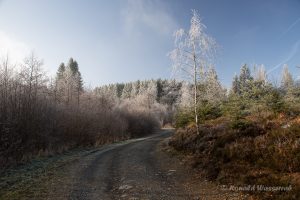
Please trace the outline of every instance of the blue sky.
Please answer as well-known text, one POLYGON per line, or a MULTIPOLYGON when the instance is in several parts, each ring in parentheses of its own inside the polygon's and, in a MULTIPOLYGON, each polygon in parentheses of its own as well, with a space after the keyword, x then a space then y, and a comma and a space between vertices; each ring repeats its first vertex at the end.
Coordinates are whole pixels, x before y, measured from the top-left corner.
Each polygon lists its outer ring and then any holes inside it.
POLYGON ((57 68, 61 62, 66 62, 71 57, 78 61, 86 86, 95 86, 108 83, 132 81, 137 79, 166 78, 171 78, 171 63, 166 54, 173 49, 172 33, 179 28, 188 28, 192 9, 198 10, 207 28, 208 34, 215 38, 221 48, 216 63, 216 67, 220 79, 225 86, 230 86, 233 75, 239 72, 240 67, 244 62, 250 65, 257 64, 264 64, 271 80, 278 78, 284 63, 288 64, 295 78, 300 72, 295 66, 300 64, 300 0, 251 0, 194 0, 166 0, 162 1, 154 0, 92 0, 88 1, 80 0, 0 0, 0 54, 7 52, 16 60, 20 59, 32 50, 44 61, 46 70, 51 74, 55 74, 57 68))

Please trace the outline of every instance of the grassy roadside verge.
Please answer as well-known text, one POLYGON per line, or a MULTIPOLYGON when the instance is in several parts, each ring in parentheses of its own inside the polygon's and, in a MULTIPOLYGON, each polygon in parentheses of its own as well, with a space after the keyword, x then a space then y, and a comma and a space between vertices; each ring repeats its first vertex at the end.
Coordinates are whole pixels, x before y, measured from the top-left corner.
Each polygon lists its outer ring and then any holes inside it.
POLYGON ((144 139, 145 138, 135 138, 131 139, 119 141, 97 147, 81 148, 72 149, 60 154, 55 154, 51 156, 45 156, 37 158, 16 167, 10 168, 0 172, 0 200, 15 199, 48 199, 48 194, 54 192, 58 189, 64 193, 56 198, 63 199, 68 199, 68 191, 64 191, 64 187, 68 189, 74 185, 74 179, 78 178, 78 174, 75 173, 82 167, 87 166, 93 157, 94 156, 89 157, 89 155, 117 146, 127 144, 144 139), (70 173, 70 169, 72 169, 72 173, 70 173))
POLYGON ((1 172, 0 185, 0 199, 31 199, 35 197, 44 198, 47 193, 47 187, 49 183, 56 179, 59 179, 64 168, 64 166, 76 161, 83 156, 93 152, 96 148, 82 149, 76 149, 57 155, 47 157, 37 158, 27 163, 14 168, 8 169, 1 172))

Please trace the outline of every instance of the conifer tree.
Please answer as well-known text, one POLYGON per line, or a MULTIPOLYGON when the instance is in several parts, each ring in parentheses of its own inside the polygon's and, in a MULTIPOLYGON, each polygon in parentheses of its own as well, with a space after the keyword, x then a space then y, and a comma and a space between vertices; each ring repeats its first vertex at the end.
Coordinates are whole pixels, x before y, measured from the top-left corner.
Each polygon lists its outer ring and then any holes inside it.
POLYGON ((289 89, 293 86, 294 82, 291 74, 289 71, 288 66, 286 63, 283 67, 283 69, 281 79, 281 86, 284 90, 288 90, 289 89))
POLYGON ((240 87, 239 78, 236 74, 233 79, 232 86, 232 92, 235 94, 239 94, 240 92, 240 87))

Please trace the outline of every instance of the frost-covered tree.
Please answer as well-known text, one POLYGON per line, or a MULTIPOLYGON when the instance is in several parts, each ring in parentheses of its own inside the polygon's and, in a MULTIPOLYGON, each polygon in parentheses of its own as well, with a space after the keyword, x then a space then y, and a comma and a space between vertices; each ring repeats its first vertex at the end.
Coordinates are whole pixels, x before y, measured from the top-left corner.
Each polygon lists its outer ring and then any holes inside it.
POLYGON ((74 79, 73 78, 73 71, 70 67, 69 64, 66 68, 66 70, 64 74, 65 84, 66 93, 67 95, 66 104, 69 105, 73 100, 75 89, 75 84, 76 84, 74 79))
POLYGON ((202 22, 197 11, 193 10, 192 15, 190 29, 186 31, 182 29, 177 30, 174 34, 175 40, 175 49, 168 54, 173 62, 173 68, 175 73, 179 73, 183 78, 193 83, 194 87, 194 107, 195 121, 197 128, 197 134, 199 134, 198 125, 198 121, 197 106, 198 102, 197 95, 197 88, 198 82, 204 81, 204 74, 207 67, 211 64, 213 56, 215 52, 216 48, 216 43, 214 39, 207 35, 205 31, 206 27, 202 22))
POLYGON ((145 81, 141 81, 140 84, 139 90, 138 94, 140 95, 145 93, 146 91, 147 93, 148 86, 148 82, 150 81, 143 80, 145 81))
POLYGON ((152 97, 153 101, 155 101, 157 97, 157 84, 155 80, 152 80, 148 83, 146 93, 150 96, 152 97))
POLYGON ((217 73, 214 67, 212 66, 210 66, 206 73, 205 84, 204 83, 205 89, 205 94, 204 96, 205 100, 206 100, 212 103, 218 102, 225 98, 226 92, 226 91, 222 86, 218 78, 217 73))
POLYGON ((289 71, 288 66, 286 63, 283 67, 283 70, 281 76, 281 85, 280 87, 285 96, 286 97, 284 97, 286 101, 291 103, 292 104, 297 104, 295 103, 299 98, 299 87, 295 86, 298 85, 294 83, 294 80, 290 72, 289 71))
POLYGON ((83 91, 83 83, 80 71, 79 70, 78 63, 74 60, 71 57, 66 67, 64 63, 61 63, 58 69, 56 76, 56 91, 57 95, 56 95, 58 100, 64 102, 68 105, 72 102, 76 101, 79 106, 79 103, 80 95, 83 91))
MULTIPOLYGON (((180 98, 181 94, 180 90, 181 90, 182 83, 175 80, 168 80, 170 81, 165 81, 163 88, 163 92, 161 98, 160 97, 160 102, 163 104, 168 104, 166 105, 174 106, 180 102, 180 98)), ((189 106, 193 104, 193 102, 189 102, 191 103, 189 106)), ((192 92, 192 87, 191 90, 192 92)))
POLYGON ((73 73, 74 75, 77 71, 78 73, 78 63, 72 58, 70 58, 68 64, 68 66, 73 73))
POLYGON ((124 85, 124 89, 123 87, 121 98, 124 99, 129 99, 131 96, 132 87, 132 83, 127 83, 124 85))
POLYGON ((245 63, 241 68, 240 70, 239 81, 238 79, 239 89, 238 94, 241 95, 245 94, 246 93, 251 89, 251 85, 253 81, 253 76, 252 78, 251 72, 249 68, 245 63))
POLYGON ((161 99, 164 93, 164 86, 166 82, 166 80, 159 79, 156 81, 157 85, 157 101, 160 102, 161 102, 161 99))
POLYGON ((139 93, 140 85, 140 81, 139 80, 137 81, 132 83, 131 97, 136 97, 139 93))
POLYGON ((67 67, 69 67, 69 68, 72 73, 73 78, 75 83, 75 87, 77 92, 81 92, 83 89, 83 84, 81 74, 79 70, 78 64, 77 61, 76 61, 72 58, 70 58, 67 67))
POLYGON ((25 84, 29 86, 26 88, 28 97, 29 99, 36 98, 40 89, 44 87, 47 80, 45 76, 45 72, 42 69, 43 63, 44 62, 40 59, 32 52, 29 56, 25 58, 23 63, 22 65, 22 69, 20 75, 21 81, 25 84))
POLYGON ((14 75, 13 77, 14 72, 13 68, 10 62, 9 56, 7 54, 6 57, 2 59, 1 58, 0 67, 0 114, 0 120, 7 120, 7 118, 11 112, 9 109, 9 104, 11 103, 12 99, 10 93, 10 92, 13 88, 14 75))
POLYGON ((291 88, 292 87, 294 83, 291 73, 289 71, 288 66, 286 63, 283 67, 283 69, 281 77, 281 87, 286 90, 291 88))
POLYGON ((249 68, 246 64, 242 66, 240 71, 239 80, 240 85, 243 89, 247 88, 248 84, 249 81, 253 80, 253 76, 252 78, 251 73, 249 68))
POLYGON ((116 86, 117 93, 117 97, 120 99, 121 98, 124 87, 125 86, 124 83, 117 83, 116 86))
POLYGON ((142 101, 143 101, 143 105, 149 108, 155 103, 156 103, 157 97, 157 85, 156 81, 152 80, 150 81, 142 81, 141 84, 139 95, 136 97, 142 101))
POLYGON ((55 83, 55 98, 55 102, 59 101, 60 102, 64 98, 65 92, 65 80, 64 75, 65 77, 65 72, 66 68, 64 63, 61 63, 56 74, 55 83))
POLYGON ((180 91, 180 101, 179 103, 180 107, 186 108, 193 104, 193 99, 194 101, 193 94, 193 86, 188 82, 184 81, 182 84, 180 91))
POLYGON ((264 65, 261 65, 257 67, 255 65, 255 74, 254 78, 256 82, 257 81, 265 83, 267 82, 267 76, 264 65))
POLYGON ((236 94, 240 93, 240 87, 239 78, 235 73, 234 79, 233 77, 232 87, 232 91, 235 95, 236 94))
POLYGON ((58 81, 63 79, 65 71, 66 68, 64 63, 61 63, 59 67, 56 76, 57 74, 56 78, 58 81))
POLYGON ((118 100, 117 89, 117 85, 115 84, 108 84, 110 85, 106 85, 99 87, 98 87, 94 89, 94 93, 98 96, 102 98, 104 98, 112 103, 116 103, 118 100))

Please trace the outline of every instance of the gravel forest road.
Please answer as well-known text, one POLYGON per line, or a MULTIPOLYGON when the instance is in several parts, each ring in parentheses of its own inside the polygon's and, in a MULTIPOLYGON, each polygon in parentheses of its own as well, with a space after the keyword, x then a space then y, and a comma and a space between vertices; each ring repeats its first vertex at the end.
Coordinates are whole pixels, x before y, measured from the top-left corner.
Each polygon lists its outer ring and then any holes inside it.
POLYGON ((221 191, 220 187, 207 181, 197 178, 193 178, 195 174, 194 170, 184 166, 176 156, 170 156, 169 153, 162 150, 164 142, 172 133, 172 130, 162 130, 155 134, 146 138, 129 140, 124 142, 108 145, 93 150, 81 155, 76 159, 63 165, 46 176, 48 177, 35 186, 40 184, 35 189, 39 191, 30 197, 30 199, 64 199, 113 200, 117 199, 132 200, 156 200, 161 199, 165 200, 216 199, 241 199, 241 196, 232 192, 221 191), (44 189, 43 195, 40 194, 42 184, 44 189))
POLYGON ((164 131, 156 135, 148 138, 133 140, 125 144, 119 145, 114 145, 110 148, 107 148, 94 154, 92 162, 80 173, 80 177, 76 185, 71 193, 71 199, 154 199, 188 199, 189 194, 179 185, 178 177, 174 176, 179 172, 172 166, 162 166, 166 160, 159 155, 158 156, 157 148, 157 144, 172 133, 169 131, 164 131))

